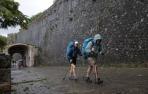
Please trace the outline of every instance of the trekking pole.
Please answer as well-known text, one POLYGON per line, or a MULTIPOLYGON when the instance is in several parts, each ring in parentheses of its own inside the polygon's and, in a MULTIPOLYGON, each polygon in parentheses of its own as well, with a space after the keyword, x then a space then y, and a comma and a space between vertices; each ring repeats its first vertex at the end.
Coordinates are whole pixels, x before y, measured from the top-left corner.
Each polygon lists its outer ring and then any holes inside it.
POLYGON ((69 70, 69 67, 65 73, 64 78, 63 76, 63 80, 65 80, 69 70))

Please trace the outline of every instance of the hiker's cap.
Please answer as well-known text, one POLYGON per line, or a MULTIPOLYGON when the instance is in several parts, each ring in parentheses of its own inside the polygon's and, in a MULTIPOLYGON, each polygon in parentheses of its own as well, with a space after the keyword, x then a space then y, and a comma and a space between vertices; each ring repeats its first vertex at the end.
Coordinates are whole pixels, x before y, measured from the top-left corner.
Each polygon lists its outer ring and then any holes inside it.
POLYGON ((78 44, 78 41, 73 42, 76 44, 78 44))
POLYGON ((100 34, 96 34, 94 37, 94 40, 102 39, 101 35, 100 34))

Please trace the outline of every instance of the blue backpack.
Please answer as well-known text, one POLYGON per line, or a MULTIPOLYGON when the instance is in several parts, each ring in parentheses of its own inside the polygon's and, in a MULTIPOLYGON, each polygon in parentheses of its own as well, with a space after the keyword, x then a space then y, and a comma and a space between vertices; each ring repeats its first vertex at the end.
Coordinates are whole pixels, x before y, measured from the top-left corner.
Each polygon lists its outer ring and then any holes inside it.
POLYGON ((93 37, 88 37, 90 38, 86 38, 83 43, 82 46, 82 54, 85 60, 86 59, 88 55, 89 54, 85 51, 86 47, 90 41, 93 41, 93 37))
POLYGON ((73 55, 74 43, 72 40, 71 42, 69 42, 67 47, 66 52, 67 59, 70 59, 72 56, 73 55))

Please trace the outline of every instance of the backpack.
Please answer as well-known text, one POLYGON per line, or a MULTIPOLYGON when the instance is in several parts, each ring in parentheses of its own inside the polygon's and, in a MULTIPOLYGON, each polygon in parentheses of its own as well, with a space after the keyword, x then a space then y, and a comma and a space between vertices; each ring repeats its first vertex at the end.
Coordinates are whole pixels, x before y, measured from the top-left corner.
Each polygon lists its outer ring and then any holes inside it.
POLYGON ((66 53, 67 59, 70 59, 72 57, 74 46, 74 42, 72 41, 70 42, 69 42, 67 46, 66 53))
POLYGON ((86 38, 83 43, 82 46, 82 54, 85 60, 87 58, 88 54, 85 50, 86 47, 90 41, 93 41, 93 37, 88 37, 90 38, 86 38))

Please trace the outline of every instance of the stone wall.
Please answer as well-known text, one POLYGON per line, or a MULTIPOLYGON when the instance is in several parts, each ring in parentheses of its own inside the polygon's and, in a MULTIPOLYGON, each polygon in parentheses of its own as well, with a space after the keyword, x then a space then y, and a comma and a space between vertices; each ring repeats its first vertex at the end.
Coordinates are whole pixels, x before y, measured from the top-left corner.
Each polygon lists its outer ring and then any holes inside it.
POLYGON ((81 43, 86 37, 94 35, 99 32, 103 37, 103 42, 104 50, 106 53, 102 60, 105 62, 143 62, 148 60, 148 4, 148 0, 56 0, 54 4, 50 8, 45 11, 41 17, 37 19, 32 22, 27 30, 23 30, 17 34, 16 41, 18 43, 24 43, 31 44, 35 45, 39 47, 39 59, 41 63, 47 63, 53 65, 57 65, 55 64, 62 65, 66 61, 65 56, 65 49, 68 42, 73 39, 78 39, 81 43))

